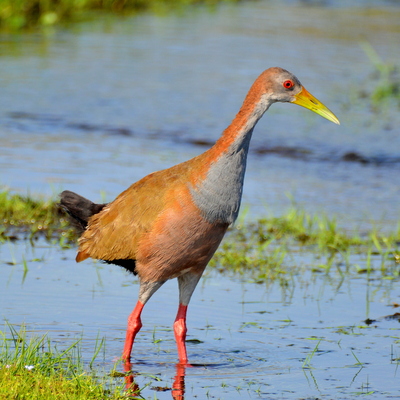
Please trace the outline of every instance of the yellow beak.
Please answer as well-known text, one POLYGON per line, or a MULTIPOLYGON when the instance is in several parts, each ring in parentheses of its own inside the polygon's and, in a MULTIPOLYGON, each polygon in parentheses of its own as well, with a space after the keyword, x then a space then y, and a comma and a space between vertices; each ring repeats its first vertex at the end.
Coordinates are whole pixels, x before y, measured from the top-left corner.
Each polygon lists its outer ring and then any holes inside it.
POLYGON ((299 94, 293 96, 296 98, 291 102, 306 108, 335 123, 341 125, 338 119, 328 108, 312 95, 303 87, 299 94))

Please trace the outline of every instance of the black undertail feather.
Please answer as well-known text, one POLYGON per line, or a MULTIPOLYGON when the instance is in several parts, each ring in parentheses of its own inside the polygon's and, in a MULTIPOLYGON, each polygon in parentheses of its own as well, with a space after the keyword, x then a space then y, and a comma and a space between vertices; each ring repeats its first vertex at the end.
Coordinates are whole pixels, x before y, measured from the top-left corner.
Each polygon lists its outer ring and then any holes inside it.
POLYGON ((124 268, 128 271, 135 275, 137 275, 136 269, 136 261, 133 259, 117 259, 113 260, 101 260, 104 262, 108 264, 114 264, 124 268))

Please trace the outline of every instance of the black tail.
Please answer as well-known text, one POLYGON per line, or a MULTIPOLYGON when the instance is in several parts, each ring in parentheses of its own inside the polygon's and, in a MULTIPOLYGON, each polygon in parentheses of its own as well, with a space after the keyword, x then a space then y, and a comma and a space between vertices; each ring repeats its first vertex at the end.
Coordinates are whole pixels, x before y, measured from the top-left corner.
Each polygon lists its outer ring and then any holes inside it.
MULTIPOLYGON (((107 204, 97 204, 71 191, 63 191, 60 195, 60 207, 69 215, 71 224, 81 233, 86 229, 90 217, 100 212, 107 204)), ((113 260, 101 260, 110 264, 115 264, 125 268, 126 269, 136 275, 135 266, 136 268, 135 260, 131 259, 117 259, 113 260)))
POLYGON ((90 217, 100 212, 107 204, 97 204, 73 192, 69 191, 63 191, 60 195, 60 207, 68 213, 72 225, 82 233, 86 228, 90 217))

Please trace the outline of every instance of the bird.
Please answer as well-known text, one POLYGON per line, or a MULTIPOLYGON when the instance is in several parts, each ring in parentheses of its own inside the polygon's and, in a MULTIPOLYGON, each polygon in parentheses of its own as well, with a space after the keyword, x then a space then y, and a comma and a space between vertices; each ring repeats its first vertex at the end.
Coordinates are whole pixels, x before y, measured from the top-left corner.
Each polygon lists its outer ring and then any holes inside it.
POLYGON ((166 169, 151 173, 130 186, 109 203, 97 204, 67 189, 60 194, 60 206, 64 209, 81 232, 76 259, 77 263, 90 258, 118 265, 138 276, 139 284, 138 300, 128 319, 125 342, 122 355, 123 360, 130 361, 134 340, 142 325, 141 316, 144 306, 154 293, 168 280, 178 278, 179 304, 173 328, 180 365, 189 365, 185 341, 187 333, 186 319, 188 306, 193 293, 208 263, 216 251, 227 230, 237 219, 240 207, 249 146, 254 127, 273 102, 287 102, 302 106, 339 125, 339 120, 330 110, 306 90, 295 75, 279 67, 272 67, 261 73, 250 88, 238 113, 213 146, 194 158, 166 169))

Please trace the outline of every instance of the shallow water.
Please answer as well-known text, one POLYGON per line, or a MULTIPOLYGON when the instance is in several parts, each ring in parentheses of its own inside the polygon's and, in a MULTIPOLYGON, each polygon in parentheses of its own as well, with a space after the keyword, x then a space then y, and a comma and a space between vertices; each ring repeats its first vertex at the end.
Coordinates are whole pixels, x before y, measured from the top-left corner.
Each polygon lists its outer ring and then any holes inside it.
MULTIPOLYGON (((343 125, 337 126, 299 107, 283 104, 273 106, 255 129, 249 158, 243 202, 250 210, 248 218, 285 213, 292 200, 308 211, 335 215, 344 228, 379 226, 390 231, 397 225, 400 211, 400 159, 399 111, 397 104, 386 104, 379 113, 372 110, 368 100, 359 96, 359 92, 372 90, 374 68, 359 43, 368 40, 385 62, 399 63, 400 9, 397 2, 346 2, 346 7, 327 2, 273 1, 217 6, 211 11, 202 7, 180 13, 160 16, 144 15, 120 19, 108 17, 41 34, 0 34, 1 89, 0 104, 0 183, 17 192, 50 195, 68 188, 95 200, 110 200, 136 180, 153 171, 167 167, 201 153, 219 136, 238 110, 248 88, 261 71, 276 64, 295 72, 306 88, 337 114, 343 125), (362 157, 351 162, 345 160, 350 152, 362 157)), ((369 399, 398 398, 399 337, 397 320, 384 318, 397 312, 392 303, 400 303, 395 280, 357 278, 319 277, 305 272, 285 291, 277 285, 267 287, 209 272, 196 291, 188 315, 189 339, 198 339, 201 343, 187 343, 191 363, 202 366, 185 369, 186 399, 287 398, 351 398, 371 392, 369 399), (317 338, 323 338, 307 369, 301 367, 318 343, 317 338), (369 326, 364 323, 367 317, 378 321, 369 326)), ((40 241, 33 249, 28 242, 0 246, 0 292, 1 316, 17 326, 25 322, 30 333, 49 333, 51 339, 62 346, 82 336, 85 363, 90 361, 97 337, 106 337, 106 349, 97 363, 108 371, 122 350, 126 319, 137 299, 137 280, 115 267, 89 263, 74 264, 74 250, 62 250, 40 241), (25 257, 29 270, 24 280, 22 263, 25 257)), ((176 281, 167 283, 146 306, 143 316, 144 325, 134 349, 138 385, 172 386, 176 372, 176 352, 171 327, 177 307, 176 281), (161 382, 154 382, 149 374, 160 376, 161 382)), ((146 387, 144 398, 171 398, 171 391, 155 392, 146 387)), ((319 264, 311 254, 292 262, 307 265, 319 264)), ((362 257, 351 260, 353 265, 366 263, 362 257)))
MULTIPOLYGON (((293 281, 286 289, 274 284, 267 286, 234 279, 209 271, 202 280, 194 295, 188 314, 188 354, 193 367, 185 370, 185 399, 206 398, 207 393, 214 398, 226 399, 253 398, 271 398, 294 399, 309 398, 344 399, 369 392, 372 399, 393 398, 399 395, 398 370, 400 355, 400 339, 395 304, 400 302, 396 281, 376 279, 371 275, 369 281, 365 275, 341 277, 335 270, 327 276, 306 274, 293 277, 293 281), (368 325, 364 321, 368 318, 375 321, 368 325)), ((106 343, 94 365, 109 372, 123 347, 126 319, 136 302, 137 288, 136 279, 119 268, 98 263, 74 264, 75 250, 61 250, 40 240, 34 248, 22 242, 0 246, 0 297, 3 317, 16 327, 24 323, 29 334, 47 334, 62 350, 75 340, 81 338, 83 360, 88 363, 93 355, 97 339, 106 338, 106 343), (24 277, 23 259, 27 262, 28 271, 24 277)), ((175 378, 177 355, 171 327, 177 308, 177 288, 174 280, 162 287, 146 306, 142 316, 143 326, 135 342, 132 368, 137 374, 135 381, 142 387, 151 382, 142 392, 144 398, 171 399, 171 391, 155 392, 150 387, 171 387, 175 378)), ((366 260, 356 256, 350 263, 363 266, 366 260)), ((308 256, 297 261, 306 265, 311 261, 308 256)))

